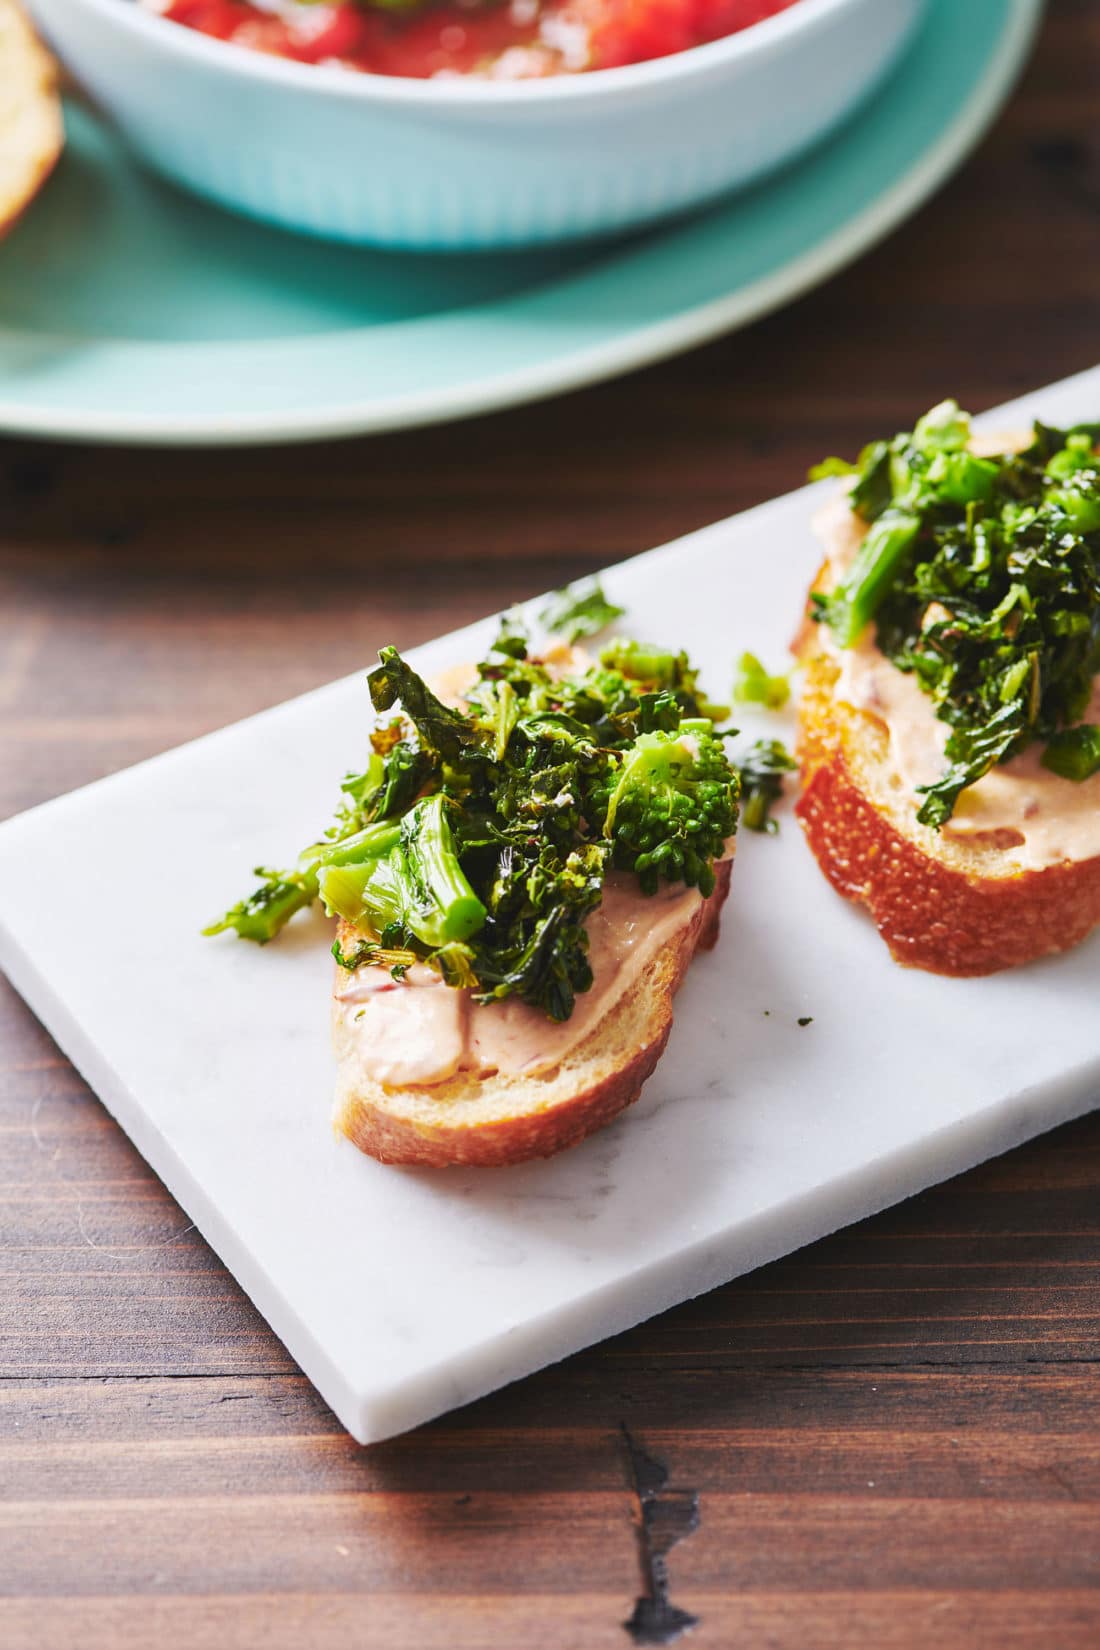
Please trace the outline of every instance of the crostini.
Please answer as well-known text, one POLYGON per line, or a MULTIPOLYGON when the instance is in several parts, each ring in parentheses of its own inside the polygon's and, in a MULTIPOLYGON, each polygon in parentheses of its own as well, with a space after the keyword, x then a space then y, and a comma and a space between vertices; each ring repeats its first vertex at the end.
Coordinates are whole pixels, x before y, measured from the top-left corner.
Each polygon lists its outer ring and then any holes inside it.
POLYGON ((1057 431, 1037 423, 1030 434, 977 442, 966 415, 947 401, 921 419, 913 431, 867 447, 854 467, 828 460, 827 473, 847 473, 846 483, 818 520, 825 553, 794 650, 805 671, 799 711, 802 794, 795 810, 819 864, 837 891, 866 905, 896 960, 947 975, 984 975, 1075 946, 1100 922, 1100 479, 1096 427, 1057 431))
POLYGON ((266 942, 300 909, 319 898, 338 921, 332 1015, 337 1068, 335 1123, 358 1147, 382 1161, 422 1165, 507 1164, 560 1151, 600 1127, 634 1101, 664 1050, 672 1024, 672 999, 697 949, 714 945, 729 884, 740 784, 716 725, 726 711, 707 702, 685 655, 627 641, 612 641, 596 662, 560 643, 537 654, 515 624, 506 624, 483 662, 430 686, 391 648, 367 680, 379 716, 367 770, 344 778, 345 803, 325 838, 307 849, 293 872, 266 873, 263 885, 210 929, 266 942))

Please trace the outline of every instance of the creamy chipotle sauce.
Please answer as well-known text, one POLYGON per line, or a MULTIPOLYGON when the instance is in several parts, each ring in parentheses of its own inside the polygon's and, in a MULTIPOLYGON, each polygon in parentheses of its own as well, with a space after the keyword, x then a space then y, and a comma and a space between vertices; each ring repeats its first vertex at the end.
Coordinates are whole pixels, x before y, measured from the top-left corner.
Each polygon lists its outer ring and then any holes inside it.
MULTIPOLYGON (((1042 744, 1037 742, 962 792, 951 820, 942 827, 942 835, 962 842, 981 833, 1012 832, 1020 840, 1005 852, 1019 871, 1038 871, 1060 863, 1085 860, 1100 854, 1100 773, 1078 783, 1055 774, 1041 766, 1042 744)), ((840 701, 877 718, 888 734, 891 764, 901 781, 900 796, 919 808, 918 786, 939 779, 946 765, 944 750, 950 727, 936 716, 933 703, 911 674, 898 670, 877 647, 871 625, 853 648, 838 648, 826 624, 817 626, 821 648, 836 658, 841 670, 834 692, 840 701)), ((824 545, 831 583, 839 580, 847 570, 866 532, 866 525, 853 513, 843 492, 818 515, 815 526, 824 545)), ((1083 720, 1100 723, 1100 678, 1083 720)), ((1014 444, 1003 440, 994 450, 1005 451, 1014 444)))
POLYGON ((640 892, 635 877, 614 871, 606 878, 602 902, 587 921, 594 984, 588 992, 578 995, 572 1017, 559 1024, 515 998, 488 1005, 474 1003, 471 993, 448 987, 435 971, 421 964, 411 968, 403 981, 395 981, 385 968, 366 966, 353 972, 337 993, 338 1011, 353 1034, 365 1075, 389 1087, 432 1086, 462 1071, 531 1077, 554 1069, 593 1029, 608 1010, 609 1000, 622 996, 653 963, 663 946, 692 920, 703 898, 697 890, 665 885, 652 897, 640 892))

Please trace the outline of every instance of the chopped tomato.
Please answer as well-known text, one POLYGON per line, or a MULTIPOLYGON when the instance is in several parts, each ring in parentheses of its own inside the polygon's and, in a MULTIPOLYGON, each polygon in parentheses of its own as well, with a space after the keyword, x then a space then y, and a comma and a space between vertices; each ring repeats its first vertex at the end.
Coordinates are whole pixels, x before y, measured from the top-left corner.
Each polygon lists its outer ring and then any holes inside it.
POLYGON ((788 7, 792 0, 586 0, 585 9, 591 16, 589 29, 594 65, 605 68, 629 64, 676 53, 703 42, 734 34, 788 7))
POLYGON ((665 56, 742 30, 789 7, 797 0, 497 0, 444 0, 423 4, 411 12, 381 9, 344 0, 331 4, 304 4, 294 13, 272 13, 242 0, 170 0, 163 14, 173 21, 223 40, 306 63, 334 62, 365 72, 421 78, 458 73, 511 79, 614 67, 665 56))

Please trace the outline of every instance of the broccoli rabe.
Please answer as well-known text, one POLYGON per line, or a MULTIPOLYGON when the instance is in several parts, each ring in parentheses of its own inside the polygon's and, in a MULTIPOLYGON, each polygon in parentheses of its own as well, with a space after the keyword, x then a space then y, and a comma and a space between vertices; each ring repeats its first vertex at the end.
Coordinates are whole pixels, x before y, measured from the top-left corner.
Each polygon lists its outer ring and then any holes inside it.
MULTIPOLYGON (((203 930, 204 935, 210 936, 232 929, 241 937, 263 944, 271 940, 299 910, 306 908, 319 897, 319 875, 328 867, 361 864, 388 852, 401 835, 399 825, 372 825, 361 830, 350 829, 343 835, 336 833, 302 851, 296 870, 280 871, 258 867, 254 873, 265 881, 248 897, 234 906, 220 919, 203 930)), ((357 821, 354 816, 342 810, 340 817, 343 824, 353 826, 357 821)))
POLYGON ((447 984, 469 990, 483 1003, 514 996, 559 1021, 572 1014, 576 995, 592 985, 586 922, 601 900, 608 870, 635 874, 643 891, 654 892, 661 880, 712 891, 715 860, 736 828, 738 783, 713 724, 724 712, 707 704, 686 655, 628 642, 614 642, 597 663, 568 668, 530 655, 527 636, 511 617, 481 664, 461 710, 444 704, 392 648, 368 678, 375 709, 401 712, 372 735, 372 756, 364 771, 344 778, 342 806, 327 833, 303 853, 294 871, 266 874, 265 884, 209 931, 233 928, 244 937, 267 941, 294 913, 319 898, 359 934, 335 954, 343 968, 377 964, 400 974, 416 960, 435 968, 447 984))
POLYGON ((946 771, 924 786, 917 820, 938 829, 951 818, 961 792, 1038 740, 1045 746, 1044 761, 1053 771, 1081 781, 1095 771, 1091 754, 1100 747, 1100 728, 1085 720, 1100 664, 1100 427, 1059 430, 1037 423, 1023 448, 986 457, 971 451, 970 418, 951 400, 932 409, 911 431, 866 448, 854 467, 829 459, 821 473, 852 475, 850 507, 867 525, 861 545, 836 588, 814 595, 811 616, 827 624, 840 647, 851 647, 873 622, 877 646, 898 669, 912 674, 949 730, 945 745, 946 771))
POLYGON ((399 701, 405 714, 415 727, 423 749, 432 752, 445 761, 457 762, 484 759, 487 754, 487 743, 484 731, 459 711, 442 703, 418 674, 411 669, 393 647, 380 650, 380 663, 367 677, 372 703, 377 711, 389 710, 399 701))
POLYGON ((691 670, 686 652, 673 653, 652 644, 617 638, 601 651, 600 662, 607 668, 618 672, 624 677, 665 689, 694 688, 695 675, 691 670))
POLYGON ((433 951, 451 942, 466 940, 482 926, 487 912, 462 871, 448 817, 449 804, 441 793, 418 802, 399 824, 396 842, 383 854, 358 862, 330 863, 319 870, 318 887, 327 912, 357 924, 365 920, 379 935, 400 930, 433 951))
POLYGON ((252 874, 265 880, 252 893, 229 909, 221 918, 201 930, 205 937, 232 930, 241 937, 262 945, 268 943, 297 912, 309 906, 317 897, 316 882, 307 876, 292 872, 281 872, 257 866, 252 874))
POLYGON ((758 704, 770 710, 777 710, 785 706, 790 696, 791 683, 790 673, 770 674, 758 658, 750 652, 743 652, 736 666, 733 689, 734 704, 758 704))
POLYGON ((741 822, 745 828, 758 832, 774 834, 779 830, 778 823, 771 815, 771 808, 783 795, 783 775, 796 771, 798 765, 781 741, 774 739, 761 739, 756 741, 742 754, 735 758, 741 785, 741 822))
POLYGON ((539 613, 539 621, 548 631, 561 636, 571 645, 583 639, 596 635, 624 613, 624 609, 608 600, 598 579, 594 578, 577 582, 555 592, 539 613))
POLYGON ((610 842, 614 864, 635 872, 645 892, 655 892, 660 880, 683 882, 709 895, 716 883, 712 864, 736 829, 738 782, 709 720, 682 721, 675 732, 643 732, 623 754, 608 793, 603 832, 610 842))
POLYGON ((480 984, 478 1001, 489 1002, 516 994, 557 1022, 570 1017, 576 995, 590 988, 592 980, 585 921, 602 897, 607 854, 604 843, 590 842, 563 854, 552 845, 529 839, 502 847, 493 871, 488 897, 490 914, 479 940, 475 963, 480 984))

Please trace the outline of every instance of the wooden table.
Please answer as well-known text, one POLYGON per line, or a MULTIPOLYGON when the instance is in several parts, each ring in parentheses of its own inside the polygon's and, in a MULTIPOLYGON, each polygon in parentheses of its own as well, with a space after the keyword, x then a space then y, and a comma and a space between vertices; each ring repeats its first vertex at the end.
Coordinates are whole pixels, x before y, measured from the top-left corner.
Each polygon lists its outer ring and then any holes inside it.
MULTIPOLYGON (((777 1650, 981 1646, 1084 1650, 1100 1644, 1100 1115, 1090 1118, 400 1440, 365 1452, 352 1444, 199 1237, 21 1003, 0 993, 4 1377, 0 1385, 0 1641, 11 1650, 179 1650, 619 1646, 668 1524, 699 1525, 668 1557, 672 1605, 699 1617, 692 1644, 777 1650), (668 1487, 640 1519, 650 1456, 667 1466, 668 1487)), ((814 457, 899 426, 950 391, 977 407, 1090 364, 1098 356, 1100 7, 1092 0, 1057 0, 1023 89, 991 138, 936 202, 859 266, 783 314, 671 364, 564 400, 447 429, 292 451, 153 454, 6 443, 0 450, 0 811, 12 812, 362 665, 383 640, 405 645, 796 485, 814 457)))

